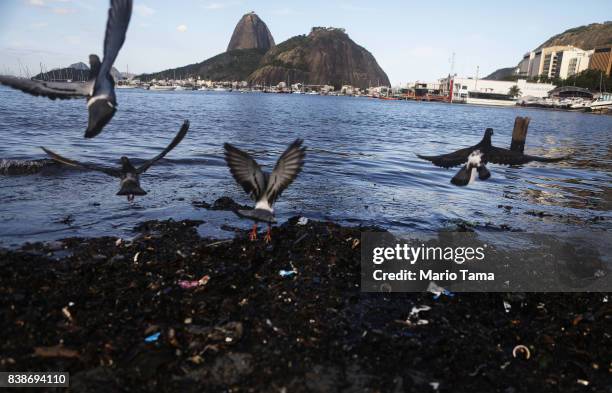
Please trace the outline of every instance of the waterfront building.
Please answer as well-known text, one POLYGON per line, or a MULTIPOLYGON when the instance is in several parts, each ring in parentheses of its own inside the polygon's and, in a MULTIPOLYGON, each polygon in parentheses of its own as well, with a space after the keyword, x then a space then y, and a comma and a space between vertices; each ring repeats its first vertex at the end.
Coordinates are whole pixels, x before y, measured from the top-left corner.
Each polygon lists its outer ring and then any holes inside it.
POLYGON ((440 93, 446 95, 450 95, 452 102, 491 105, 500 105, 505 106, 516 105, 516 98, 527 96, 543 98, 548 96, 548 92, 554 89, 555 85, 547 83, 533 83, 523 79, 516 81, 501 81, 470 78, 463 78, 455 76, 439 79, 440 93), (513 97, 510 93, 515 86, 518 88, 517 95, 513 97))
POLYGON ((518 66, 518 76, 533 78, 540 76, 545 76, 549 78, 556 78, 565 79, 581 72, 589 68, 589 62, 594 50, 586 51, 576 47, 567 45, 568 46, 555 46, 543 48, 525 54, 518 66))
POLYGON ((609 77, 612 73, 612 45, 607 45, 609 46, 604 46, 595 48, 589 64, 589 69, 598 70, 603 71, 609 77))

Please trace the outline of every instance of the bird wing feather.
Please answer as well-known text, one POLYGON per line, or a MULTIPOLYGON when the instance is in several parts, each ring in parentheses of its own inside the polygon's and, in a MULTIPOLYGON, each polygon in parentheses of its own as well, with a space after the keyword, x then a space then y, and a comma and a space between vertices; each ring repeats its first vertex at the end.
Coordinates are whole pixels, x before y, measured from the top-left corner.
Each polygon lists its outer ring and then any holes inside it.
POLYGON ((487 159, 491 163, 503 165, 518 165, 525 164, 532 161, 541 162, 558 162, 567 159, 568 156, 550 158, 530 155, 525 154, 498 147, 491 147, 488 152, 487 159))
POLYGON ((478 149, 478 145, 458 150, 454 152, 442 155, 434 156, 428 156, 417 154, 419 158, 430 161, 435 165, 440 167, 447 168, 455 167, 466 163, 470 154, 475 150, 478 149))
POLYGON ((81 82, 53 82, 14 77, 15 76, 0 75, 0 84, 2 84, 35 96, 43 96, 52 99, 70 99, 86 97, 90 94, 91 88, 91 83, 81 82))
POLYGON ((104 75, 110 71, 125 40, 127 30, 131 17, 133 4, 132 0, 111 0, 111 5, 109 9, 104 42, 104 52, 102 64, 99 72, 104 75))
POLYGON ((179 131, 172 141, 163 151, 153 158, 145 162, 137 168, 137 172, 140 174, 145 172, 147 170, 156 162, 162 158, 173 149, 182 141, 186 134, 189 128, 190 124, 188 120, 185 120, 179 131))
POLYGON ((259 165, 249 154, 235 147, 228 143, 224 143, 225 155, 225 159, 232 175, 236 181, 250 196, 253 200, 257 201, 265 190, 266 184, 266 178, 259 165))
POLYGON ((97 171, 102 172, 114 177, 121 177, 122 174, 120 170, 99 165, 86 163, 82 163, 77 161, 66 158, 48 149, 41 147, 45 152, 48 155, 55 161, 68 166, 85 169, 97 171))
POLYGON ((278 160, 269 178, 266 190, 266 196, 270 205, 270 207, 281 194, 294 180, 300 172, 303 166, 305 157, 305 152, 306 148, 302 146, 303 140, 297 138, 285 151, 278 160))

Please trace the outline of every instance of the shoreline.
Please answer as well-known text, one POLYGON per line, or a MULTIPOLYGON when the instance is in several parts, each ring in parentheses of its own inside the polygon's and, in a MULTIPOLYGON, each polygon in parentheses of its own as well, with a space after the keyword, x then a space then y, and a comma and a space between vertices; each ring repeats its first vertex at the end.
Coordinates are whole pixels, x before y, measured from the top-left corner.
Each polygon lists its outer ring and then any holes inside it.
POLYGON ((202 221, 148 221, 137 225, 132 241, 108 237, 86 239, 72 238, 57 242, 27 244, 18 250, 0 250, 2 323, 5 339, 0 345, 0 370, 69 370, 72 390, 90 392, 135 389, 141 391, 217 391, 221 389, 311 391, 488 391, 499 389, 584 391, 584 380, 594 390, 604 390, 608 375, 607 355, 612 351, 607 335, 610 307, 601 293, 547 294, 502 293, 460 294, 434 299, 431 293, 364 293, 360 291, 360 247, 354 242, 366 228, 345 227, 329 222, 310 221, 301 226, 296 217, 272 230, 273 243, 249 242, 245 231, 229 241, 199 237, 196 228, 202 221), (525 345, 532 352, 529 359, 511 354, 516 345, 525 345), (419 321, 410 321, 413 307, 431 307, 417 316, 419 321))

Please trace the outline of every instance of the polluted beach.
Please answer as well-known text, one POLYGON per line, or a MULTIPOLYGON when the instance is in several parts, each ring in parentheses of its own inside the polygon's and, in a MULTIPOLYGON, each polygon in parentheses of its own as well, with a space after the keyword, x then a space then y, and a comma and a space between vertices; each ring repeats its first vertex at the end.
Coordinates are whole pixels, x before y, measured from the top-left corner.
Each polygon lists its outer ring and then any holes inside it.
MULTIPOLYGON (((275 2, 262 3, 256 13, 239 4, 184 4, 180 12, 167 3, 112 0, 96 4, 36 2, 11 4, 0 18, 6 31, 32 45, 24 49, 7 42, 0 61, 0 326, 0 387, 32 391, 117 392, 487 392, 606 392, 610 390, 612 229, 610 80, 610 23, 597 19, 610 5, 593 1, 596 11, 561 25, 553 21, 526 34, 486 23, 479 28, 514 35, 514 43, 493 51, 472 33, 458 41, 451 38, 442 60, 424 47, 443 48, 436 35, 415 39, 421 20, 383 36, 367 22, 378 14, 409 12, 404 4, 389 4, 364 7, 297 3, 280 12, 275 2), (388 52, 384 45, 402 46, 409 36, 414 49, 388 52), (64 18, 78 16, 81 21, 68 30, 64 18), (549 40, 545 30, 561 33, 549 40), (519 65, 508 68, 507 55, 519 65)), ((574 14, 569 7, 560 4, 552 19, 574 14)), ((457 16, 471 11, 450 6, 457 16)))

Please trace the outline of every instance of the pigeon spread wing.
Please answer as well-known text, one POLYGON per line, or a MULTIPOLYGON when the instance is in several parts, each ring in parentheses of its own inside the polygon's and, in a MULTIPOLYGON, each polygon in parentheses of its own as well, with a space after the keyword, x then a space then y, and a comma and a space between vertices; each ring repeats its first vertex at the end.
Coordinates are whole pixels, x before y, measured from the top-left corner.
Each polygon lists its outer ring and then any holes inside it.
POLYGON ((170 144, 160 153, 152 159, 145 162, 140 166, 138 167, 137 171, 139 174, 144 172, 149 169, 149 167, 162 158, 173 149, 182 141, 186 134, 189 128, 190 124, 188 120, 185 120, 179 131, 170 144))
POLYGON ((272 205, 285 189, 290 185, 300 172, 303 166, 305 157, 305 152, 306 148, 302 146, 303 140, 297 139, 288 147, 278 160, 276 165, 270 176, 266 191, 266 195, 268 199, 268 203, 272 205))
POLYGON ((247 153, 235 147, 228 143, 224 143, 225 155, 225 159, 236 182, 240 184, 246 192, 250 195, 253 200, 257 201, 265 190, 266 182, 265 176, 256 161, 247 153))
POLYGON ((569 157, 563 157, 549 158, 529 155, 518 152, 513 151, 503 148, 493 147, 489 150, 487 158, 489 162, 497 164, 506 165, 519 165, 527 163, 532 161, 543 162, 558 162, 566 159, 569 157))
POLYGON ((416 154, 419 158, 430 161, 435 165, 440 167, 447 168, 455 167, 466 163, 470 154, 479 147, 474 146, 472 147, 464 148, 451 153, 446 154, 437 156, 427 156, 416 154))
POLYGON ((131 16, 132 10, 132 0, 111 0, 111 5, 108 12, 108 17, 105 35, 104 46, 104 56, 100 71, 104 75, 110 71, 125 40, 127 30, 131 16))
POLYGON ((93 164, 83 163, 69 159, 63 157, 56 153, 43 147, 41 147, 53 160, 62 164, 74 167, 103 172, 111 176, 116 177, 121 177, 121 171, 117 169, 111 168, 106 167, 93 164))
POLYGON ((53 82, 14 77, 10 76, 0 75, 0 84, 2 84, 35 96, 44 96, 54 100, 57 99, 69 99, 87 97, 91 90, 91 84, 80 82, 53 82))

